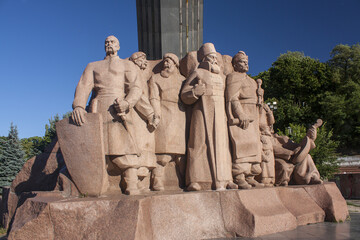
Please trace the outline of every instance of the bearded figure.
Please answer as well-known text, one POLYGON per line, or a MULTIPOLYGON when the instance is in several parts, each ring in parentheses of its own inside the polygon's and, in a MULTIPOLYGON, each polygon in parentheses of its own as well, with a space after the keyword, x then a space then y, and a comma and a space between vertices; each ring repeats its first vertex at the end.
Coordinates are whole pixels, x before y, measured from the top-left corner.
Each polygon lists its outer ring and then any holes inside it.
POLYGON ((155 118, 155 122, 158 123, 157 128, 155 131, 155 150, 157 161, 157 166, 153 171, 153 190, 159 191, 164 190, 164 185, 163 180, 165 167, 170 161, 174 161, 176 163, 177 175, 180 176, 179 182, 182 183, 184 177, 186 144, 185 133, 186 123, 185 106, 181 101, 179 95, 182 86, 185 79, 179 72, 179 58, 174 54, 170 53, 166 53, 163 58, 163 65, 162 70, 160 73, 153 75, 149 82, 150 96, 150 102, 154 109, 155 118))
POLYGON ((217 54, 213 43, 206 43, 198 50, 198 58, 200 62, 198 68, 193 71, 187 79, 181 93, 181 99, 185 104, 192 105, 190 129, 188 144, 186 176, 187 189, 191 191, 197 191, 203 189, 212 189, 220 190, 237 187, 232 181, 231 166, 231 157, 229 147, 227 124, 224 95, 225 87, 225 77, 220 70, 217 60, 217 54))
POLYGON ((235 71, 227 76, 226 87, 226 94, 227 110, 229 121, 229 131, 233 150, 232 157, 233 161, 232 170, 234 181, 241 189, 247 189, 253 187, 263 187, 264 184, 257 182, 254 177, 260 174, 262 170, 260 164, 261 162, 262 144, 260 140, 259 119, 259 112, 261 108, 262 99, 261 98, 262 92, 257 82, 246 74, 249 70, 248 63, 248 57, 242 50, 233 57, 232 62, 235 71))

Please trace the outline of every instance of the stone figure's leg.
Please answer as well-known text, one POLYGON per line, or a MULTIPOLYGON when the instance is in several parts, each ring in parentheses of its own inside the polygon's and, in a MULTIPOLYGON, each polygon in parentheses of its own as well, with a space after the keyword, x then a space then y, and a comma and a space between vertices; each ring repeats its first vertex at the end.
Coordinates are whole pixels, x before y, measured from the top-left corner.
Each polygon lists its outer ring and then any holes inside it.
POLYGON ((112 156, 112 162, 122 170, 123 170, 123 178, 125 182, 126 187, 125 188, 125 193, 130 195, 139 194, 138 183, 138 173, 137 169, 139 168, 139 158, 135 155, 124 155, 120 156, 112 156))
POLYGON ((179 178, 179 183, 181 188, 184 188, 185 186, 185 180, 186 162, 186 156, 184 155, 176 155, 175 157, 174 155, 176 166, 176 168, 177 174, 179 178))
POLYGON ((246 179, 247 183, 254 187, 262 187, 266 186, 262 183, 257 182, 254 178, 255 176, 260 174, 262 170, 260 164, 261 163, 252 163, 250 172, 246 177, 246 179))
POLYGON ((149 181, 150 176, 150 172, 148 168, 146 167, 139 167, 141 168, 137 169, 137 175, 139 180, 138 183, 138 188, 140 192, 149 192, 150 190, 150 179, 149 181))
POLYGON ((137 169, 133 168, 129 168, 125 170, 123 174, 125 183, 126 183, 126 187, 125 194, 131 195, 135 195, 140 193, 139 189, 138 188, 138 180, 137 169))
POLYGON ((165 167, 170 161, 172 158, 172 156, 168 154, 158 154, 157 156, 156 154, 157 160, 157 164, 155 169, 153 169, 152 174, 152 180, 153 184, 152 189, 155 191, 163 191, 164 189, 164 182, 163 182, 165 167))
POLYGON ((283 186, 287 186, 290 180, 294 167, 294 165, 290 163, 289 163, 282 159, 276 158, 275 161, 275 184, 278 185, 283 186))
POLYGON ((312 157, 308 154, 305 159, 301 162, 295 165, 295 167, 293 171, 293 178, 295 183, 298 184, 321 184, 322 180, 320 179, 320 175, 313 161, 312 157))
POLYGON ((232 170, 233 177, 234 179, 234 183, 237 184, 239 189, 248 189, 252 187, 250 184, 249 185, 245 179, 245 175, 250 173, 251 167, 251 165, 252 164, 244 162, 246 163, 233 163, 232 170))

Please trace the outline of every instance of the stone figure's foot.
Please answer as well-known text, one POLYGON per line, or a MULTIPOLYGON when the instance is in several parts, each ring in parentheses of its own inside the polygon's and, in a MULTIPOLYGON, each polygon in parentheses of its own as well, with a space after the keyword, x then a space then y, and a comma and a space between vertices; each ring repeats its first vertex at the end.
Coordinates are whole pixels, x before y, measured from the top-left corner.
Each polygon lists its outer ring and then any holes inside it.
POLYGON ((274 187, 274 185, 270 183, 265 183, 264 186, 267 187, 274 187))
POLYGON ((227 189, 238 189, 238 185, 231 181, 231 183, 230 181, 227 185, 227 189))
POLYGON ((239 189, 249 189, 253 187, 244 180, 238 180, 236 184, 237 184, 239 189))
POLYGON ((217 182, 216 185, 216 191, 222 191, 226 190, 226 188, 227 184, 224 182, 217 182))
POLYGON ((125 194, 130 195, 136 195, 140 194, 140 190, 138 189, 126 189, 125 192, 125 194))
POLYGON ((153 189, 155 191, 164 191, 165 190, 164 186, 160 185, 155 186, 154 184, 153 189))
POLYGON ((312 176, 310 180, 309 184, 323 184, 323 182, 320 178, 316 176, 312 176))
POLYGON ((249 178, 246 178, 247 183, 251 185, 253 187, 264 187, 265 185, 265 184, 257 182, 253 177, 249 178))
POLYGON ((201 189, 201 187, 199 183, 191 183, 187 188, 188 191, 200 191, 201 189))
POLYGON ((288 186, 288 181, 284 181, 280 183, 279 186, 288 186))

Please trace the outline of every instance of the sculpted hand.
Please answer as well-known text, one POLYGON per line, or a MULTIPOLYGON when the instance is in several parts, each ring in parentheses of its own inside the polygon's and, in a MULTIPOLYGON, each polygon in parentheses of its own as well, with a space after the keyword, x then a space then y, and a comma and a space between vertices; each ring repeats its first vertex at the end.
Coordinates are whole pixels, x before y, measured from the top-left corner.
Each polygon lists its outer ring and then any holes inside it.
POLYGON ((76 125, 81 126, 84 122, 85 124, 85 113, 88 113, 84 109, 80 107, 76 107, 73 111, 71 115, 72 120, 73 120, 76 125))
POLYGON ((158 126, 160 122, 160 116, 152 115, 148 120, 148 125, 149 127, 152 131, 155 130, 158 126))
POLYGON ((193 89, 193 92, 196 97, 198 97, 202 96, 205 92, 205 84, 196 84, 193 89))
POLYGON ((125 100, 121 100, 118 98, 117 98, 114 103, 114 104, 116 111, 120 113, 125 112, 128 110, 129 110, 129 103, 125 100))
POLYGON ((241 116, 237 119, 239 119, 239 127, 245 130, 246 130, 251 122, 253 122, 253 120, 251 119, 249 119, 249 117, 245 115, 243 116, 241 116))

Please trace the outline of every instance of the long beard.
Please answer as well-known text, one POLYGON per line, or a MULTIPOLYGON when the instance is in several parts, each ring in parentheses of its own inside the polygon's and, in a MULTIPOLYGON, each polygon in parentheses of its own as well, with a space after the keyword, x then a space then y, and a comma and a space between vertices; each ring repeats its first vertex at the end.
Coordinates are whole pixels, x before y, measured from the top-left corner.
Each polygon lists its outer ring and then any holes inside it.
POLYGON ((220 73, 220 66, 216 64, 211 64, 211 72, 218 74, 220 73))
POLYGON ((160 73, 160 74, 162 77, 167 78, 171 75, 172 75, 173 71, 172 71, 168 68, 163 69, 160 73))

